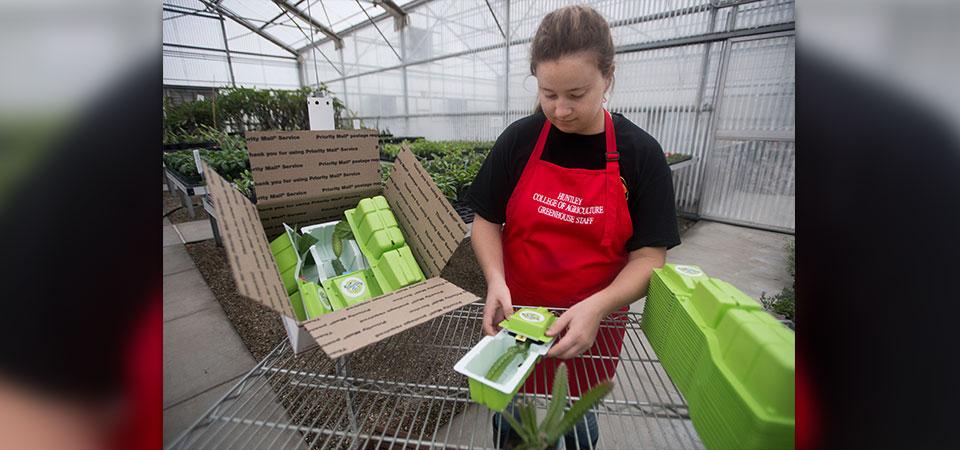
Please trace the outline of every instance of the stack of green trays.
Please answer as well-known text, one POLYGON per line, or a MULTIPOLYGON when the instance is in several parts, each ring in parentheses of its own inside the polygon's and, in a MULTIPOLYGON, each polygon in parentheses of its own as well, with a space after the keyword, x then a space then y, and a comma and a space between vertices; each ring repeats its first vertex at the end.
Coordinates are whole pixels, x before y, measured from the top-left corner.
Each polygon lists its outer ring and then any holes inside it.
POLYGON ((387 293, 424 280, 425 278, 402 234, 386 200, 382 195, 373 197, 362 199, 356 208, 345 211, 345 215, 361 251, 370 263, 372 273, 381 292, 387 293))
MULTIPOLYGON (((650 283, 641 325, 648 340, 658 355, 668 351, 666 348, 671 342, 674 327, 678 326, 678 316, 681 304, 688 301, 699 280, 708 279, 701 269, 695 266, 666 264, 663 269, 655 269, 650 283)), ((692 369, 690 363, 684 364, 685 360, 681 358, 669 358, 665 361, 661 356, 661 362, 670 373, 678 387, 689 379, 692 369)), ((685 348, 680 351, 689 350, 685 348)))
POLYGON ((289 229, 282 234, 270 243, 271 252, 276 262, 283 283, 291 302, 294 314, 297 319, 301 321, 306 319, 304 308, 296 276, 296 269, 299 262, 299 256, 295 247, 289 229))
POLYGON ((683 281, 674 265, 655 270, 644 313, 644 330, 659 359, 689 403, 691 420, 707 448, 765 449, 793 447, 794 429, 794 333, 764 311, 758 303, 728 283, 703 276, 695 276, 684 281, 693 281, 692 285, 678 282, 683 281))
POLYGON ((270 243, 271 252, 275 260, 287 293, 292 294, 297 291, 297 286, 295 274, 299 258, 296 249, 288 232, 284 232, 270 243))

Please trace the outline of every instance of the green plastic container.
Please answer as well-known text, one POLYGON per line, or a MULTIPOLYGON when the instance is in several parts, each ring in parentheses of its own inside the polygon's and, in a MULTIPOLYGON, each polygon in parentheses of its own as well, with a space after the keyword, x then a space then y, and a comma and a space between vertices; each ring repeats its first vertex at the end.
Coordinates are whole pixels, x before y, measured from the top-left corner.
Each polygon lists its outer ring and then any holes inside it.
POLYGON ((549 328, 556 320, 556 316, 545 307, 539 307, 535 308, 522 308, 514 313, 507 319, 499 323, 500 327, 526 339, 532 339, 541 343, 546 343, 552 341, 553 337, 546 336, 546 332, 549 328))
POLYGON ((324 283, 323 289, 335 310, 345 308, 382 294, 377 282, 371 271, 367 269, 327 279, 324 283))
POLYGON ((303 321, 307 319, 305 312, 304 307, 301 296, 299 291, 290 295, 290 299, 295 317, 299 321, 303 321))
POLYGON ((674 317, 680 304, 688 300, 699 282, 709 278, 698 266, 666 264, 662 269, 655 269, 650 283, 641 325, 648 339, 655 348, 664 346, 668 340, 668 330, 675 322, 674 317))
POLYGON ((299 292, 302 302, 306 318, 311 319, 318 317, 333 311, 335 309, 326 300, 321 298, 320 292, 322 289, 319 284, 298 279, 299 292))
POLYGON ((425 280, 425 276, 413 256, 406 242, 394 216, 386 200, 382 195, 360 200, 356 208, 347 210, 344 213, 362 253, 370 263, 372 274, 381 293, 387 293, 425 280))
POLYGON ((654 271, 645 307, 642 327, 662 364, 689 404, 691 420, 705 445, 710 448, 765 449, 793 448, 794 431, 794 333, 763 310, 760 304, 728 283, 698 274, 698 270, 676 270, 691 266, 668 266, 654 271))
POLYGON ((297 291, 297 286, 295 273, 297 265, 299 261, 299 257, 295 248, 288 230, 279 236, 270 243, 271 252, 275 260, 285 288, 288 294, 291 295, 297 291))
POLYGON ((497 359, 513 345, 518 345, 516 338, 502 329, 496 336, 486 336, 455 364, 454 370, 467 376, 470 395, 472 401, 482 404, 493 410, 502 412, 516 395, 534 369, 538 359, 546 354, 552 344, 540 344, 532 343, 526 356, 519 364, 514 363, 507 367, 498 381, 489 380, 484 376, 497 359))
POLYGON ((534 369, 538 359, 546 354, 555 339, 544 334, 556 320, 556 316, 544 307, 538 308, 522 308, 500 323, 501 331, 495 336, 486 336, 454 365, 454 370, 467 376, 471 400, 484 405, 495 411, 503 411, 520 389, 534 369), (497 380, 486 379, 486 374, 494 363, 512 346, 527 339, 531 340, 526 357, 518 364, 511 364, 497 380))

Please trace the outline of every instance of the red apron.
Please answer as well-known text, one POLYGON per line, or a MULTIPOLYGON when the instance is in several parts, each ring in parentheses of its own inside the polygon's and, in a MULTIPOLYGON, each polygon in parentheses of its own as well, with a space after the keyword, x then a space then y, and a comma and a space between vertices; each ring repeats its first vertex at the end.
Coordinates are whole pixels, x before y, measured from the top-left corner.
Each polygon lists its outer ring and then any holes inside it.
MULTIPOLYGON (((620 174, 613 122, 605 109, 606 168, 602 170, 566 168, 540 160, 552 124, 547 120, 542 128, 535 147, 508 202, 502 240, 505 277, 514 305, 567 308, 609 285, 627 263, 626 243, 633 231, 620 174)), ((602 326, 599 331, 594 345, 580 357, 566 361, 569 376, 570 394, 576 396, 603 380, 612 378, 616 370, 624 334, 623 327, 602 326)), ((560 361, 550 357, 541 361, 527 381, 523 391, 542 394, 551 392, 555 368, 560 361)))

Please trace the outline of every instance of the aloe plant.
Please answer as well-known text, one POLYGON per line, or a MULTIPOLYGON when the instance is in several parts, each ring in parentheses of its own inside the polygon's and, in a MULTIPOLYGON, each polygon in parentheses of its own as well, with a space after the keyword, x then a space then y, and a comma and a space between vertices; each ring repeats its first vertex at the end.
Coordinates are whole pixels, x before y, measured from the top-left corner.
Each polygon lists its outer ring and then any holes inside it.
POLYGON ((609 380, 597 384, 585 393, 564 413, 564 407, 568 401, 568 379, 566 366, 561 364, 555 374, 551 401, 544 418, 538 425, 536 409, 533 403, 526 403, 517 407, 518 420, 510 413, 502 414, 516 434, 521 438, 522 442, 515 447, 519 450, 542 450, 554 445, 567 433, 571 430, 590 408, 594 406, 613 389, 614 383, 609 380))

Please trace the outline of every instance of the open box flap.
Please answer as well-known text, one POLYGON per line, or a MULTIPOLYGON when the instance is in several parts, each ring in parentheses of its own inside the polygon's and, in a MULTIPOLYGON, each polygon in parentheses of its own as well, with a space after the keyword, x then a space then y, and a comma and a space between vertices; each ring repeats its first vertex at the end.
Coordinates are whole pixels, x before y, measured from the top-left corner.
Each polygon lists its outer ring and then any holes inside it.
POLYGON ((356 207, 361 199, 381 194, 382 190, 378 182, 376 187, 368 190, 354 191, 350 193, 291 202, 269 205, 257 205, 262 225, 268 237, 272 239, 283 232, 283 224, 287 224, 298 229, 303 226, 343 219, 343 210, 356 207))
POLYGON ((449 261, 460 243, 466 235, 467 227, 408 147, 404 144, 403 148, 396 158, 394 168, 384 190, 384 195, 397 219, 407 243, 427 278, 438 276, 449 261))
POLYGON ((380 181, 378 132, 374 130, 331 130, 327 131, 252 131, 245 134, 247 142, 251 172, 256 185, 258 205, 286 204, 303 200, 335 196, 379 187, 380 181))
POLYGON ((327 314, 304 323, 306 329, 329 357, 334 358, 348 354, 446 313, 478 300, 477 296, 439 277, 434 277, 420 283, 406 287, 382 296, 374 300, 360 303, 349 308, 327 314))
POLYGON ((272 255, 256 208, 251 202, 204 162, 201 161, 202 170, 207 182, 207 188, 214 207, 217 225, 233 277, 239 293, 280 313, 290 317, 294 317, 290 303, 272 255))

